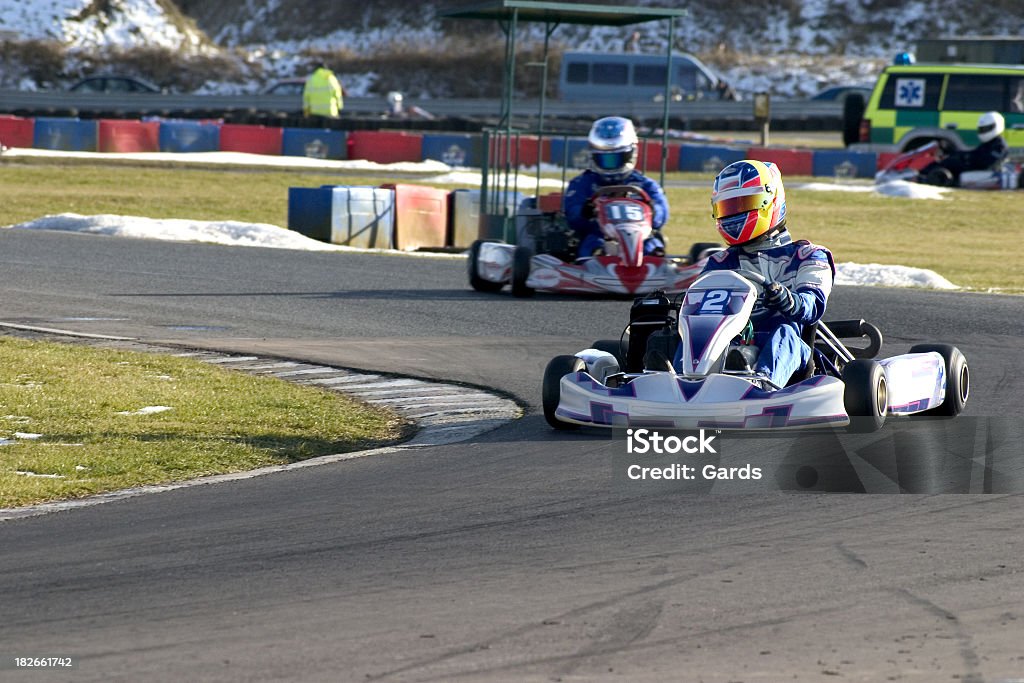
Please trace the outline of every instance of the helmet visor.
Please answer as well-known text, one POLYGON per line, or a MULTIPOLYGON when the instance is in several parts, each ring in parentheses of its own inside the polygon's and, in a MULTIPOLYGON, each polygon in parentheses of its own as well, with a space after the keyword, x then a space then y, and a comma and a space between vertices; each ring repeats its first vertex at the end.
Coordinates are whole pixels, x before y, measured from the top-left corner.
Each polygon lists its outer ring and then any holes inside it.
POLYGON ((625 167, 631 155, 631 151, 615 151, 613 152, 593 152, 592 157, 596 168, 605 171, 617 171, 625 167))
POLYGON ((769 198, 763 193, 731 197, 712 202, 712 217, 716 219, 735 215, 761 209, 769 198))

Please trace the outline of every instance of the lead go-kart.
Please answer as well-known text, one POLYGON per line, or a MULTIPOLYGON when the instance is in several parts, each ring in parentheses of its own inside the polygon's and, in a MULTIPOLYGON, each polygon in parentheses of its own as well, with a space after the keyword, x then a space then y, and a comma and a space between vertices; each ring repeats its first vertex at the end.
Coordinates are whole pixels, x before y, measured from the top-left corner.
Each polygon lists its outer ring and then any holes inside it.
POLYGON ((744 342, 746 328, 765 282, 756 272, 712 271, 693 283, 678 306, 663 292, 635 299, 629 323, 620 340, 603 340, 573 355, 558 356, 550 361, 544 374, 542 396, 545 419, 555 429, 575 429, 582 425, 604 427, 657 427, 669 429, 700 429, 769 430, 835 426, 865 432, 880 429, 887 415, 957 416, 963 409, 969 394, 969 370, 965 357, 954 345, 918 344, 908 353, 876 361, 883 339, 878 328, 860 319, 823 323, 806 327, 803 338, 813 349, 812 360, 783 386, 777 386, 752 370, 758 349, 744 342), (867 339, 867 346, 847 347, 841 339, 867 339), (679 348, 682 356, 676 367, 670 360, 679 348))
POLYGON ((952 151, 945 143, 934 141, 908 151, 892 159, 887 166, 876 174, 875 183, 879 185, 899 180, 943 187, 958 187, 963 189, 1002 190, 1024 188, 1024 172, 1018 163, 1010 161, 1003 162, 999 168, 965 171, 957 177, 945 167, 935 167, 925 170, 934 162, 942 159, 952 151))
POLYGON ((514 245, 494 240, 477 240, 470 247, 467 267, 470 285, 477 291, 498 292, 508 283, 514 297, 529 297, 537 291, 580 294, 638 295, 659 290, 674 294, 683 291, 702 271, 708 255, 722 247, 714 243, 693 244, 686 257, 644 255, 643 244, 653 234, 651 199, 641 187, 623 185, 600 188, 593 199, 594 212, 604 240, 604 254, 576 259, 574 237, 564 229, 542 228, 540 232, 529 236, 530 243, 514 245))

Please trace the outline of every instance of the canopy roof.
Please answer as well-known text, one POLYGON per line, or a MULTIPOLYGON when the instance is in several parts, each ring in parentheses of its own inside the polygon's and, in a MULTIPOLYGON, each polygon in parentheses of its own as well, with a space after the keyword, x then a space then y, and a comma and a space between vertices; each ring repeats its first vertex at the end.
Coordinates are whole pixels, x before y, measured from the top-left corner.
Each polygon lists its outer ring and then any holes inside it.
POLYGON ((644 8, 530 0, 492 0, 492 1, 440 13, 442 18, 511 20, 515 14, 517 21, 533 21, 556 23, 621 26, 655 20, 669 19, 687 16, 687 9, 644 8))

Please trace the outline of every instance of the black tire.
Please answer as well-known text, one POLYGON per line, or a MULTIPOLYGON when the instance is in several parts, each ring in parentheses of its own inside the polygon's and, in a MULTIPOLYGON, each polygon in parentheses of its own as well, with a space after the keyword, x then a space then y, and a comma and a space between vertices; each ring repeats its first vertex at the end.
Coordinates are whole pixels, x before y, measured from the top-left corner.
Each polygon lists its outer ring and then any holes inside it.
POLYGON ((925 176, 923 181, 927 184, 942 187, 952 187, 955 183, 955 178, 951 171, 943 167, 934 167, 925 176))
POLYGON ((699 259, 700 253, 709 248, 722 248, 722 245, 718 243, 706 242, 699 242, 692 245, 689 252, 689 257, 690 263, 696 263, 699 259))
POLYGON ((842 133, 844 146, 848 146, 859 141, 860 135, 860 124, 866 109, 866 102, 864 96, 858 93, 851 93, 845 99, 843 103, 843 124, 842 133))
POLYGON ((876 361, 868 359, 854 359, 843 368, 842 377, 844 384, 844 404, 850 419, 849 432, 874 432, 881 428, 884 422, 888 406, 886 381, 882 366, 876 361))
POLYGON ((619 340, 611 339, 604 339, 593 342, 591 348, 612 354, 618 362, 620 369, 625 369, 626 364, 625 359, 626 348, 624 343, 621 345, 619 340))
POLYGON ((956 346, 945 344, 917 344, 910 349, 910 353, 938 352, 943 358, 946 374, 946 389, 943 402, 940 406, 916 414, 924 416, 955 417, 961 413, 969 397, 970 385, 970 372, 966 359, 956 346))
POLYGON ((529 247, 521 246, 517 246, 514 251, 511 281, 511 291, 514 296, 519 297, 530 297, 534 295, 535 290, 527 286, 527 280, 530 274, 533 251, 529 247))
POLYGON ((490 242, 496 242, 499 240, 476 240, 471 244, 467 261, 467 267, 469 282, 474 290, 482 292, 499 292, 505 284, 492 282, 484 279, 479 276, 477 268, 480 247, 483 243, 490 242))
POLYGON ((555 415, 560 399, 560 381, 567 374, 585 369, 585 362, 577 357, 568 355, 561 355, 554 358, 550 361, 545 369, 542 388, 542 403, 545 419, 552 428, 559 430, 578 430, 579 425, 562 421, 555 415))

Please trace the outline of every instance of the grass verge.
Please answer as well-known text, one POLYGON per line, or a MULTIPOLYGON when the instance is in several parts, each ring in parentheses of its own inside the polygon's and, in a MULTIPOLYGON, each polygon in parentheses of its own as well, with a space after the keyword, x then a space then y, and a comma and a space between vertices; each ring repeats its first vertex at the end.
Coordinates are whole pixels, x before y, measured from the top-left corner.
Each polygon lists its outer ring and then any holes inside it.
POLYGON ((406 425, 395 413, 362 404, 340 394, 229 370, 185 358, 0 337, 0 459, 0 508, 85 496, 107 491, 289 463, 328 454, 375 447, 401 437, 406 425), (158 412, 141 411, 157 405, 171 408, 158 412))
MULTIPOLYGON (((1007 237, 1007 226, 1016 226, 1024 217, 1024 192, 951 191, 943 201, 888 197, 866 192, 799 190, 794 184, 807 178, 787 177, 789 221, 794 236, 829 246, 839 261, 906 265, 934 270, 959 285, 972 289, 1024 293, 1024 242, 1007 237)), ((0 224, 16 224, 50 214, 73 212, 87 215, 103 213, 203 220, 233 220, 287 225, 287 188, 330 184, 375 185, 395 180, 378 176, 300 171, 266 171, 178 168, 90 163, 60 164, 39 161, 2 163, 6 195, 18 199, 4 204, 0 224)), ((669 178, 706 182, 705 188, 667 188, 672 215, 665 232, 678 249, 697 241, 713 241, 718 238, 710 217, 710 174, 672 173, 669 178)))

